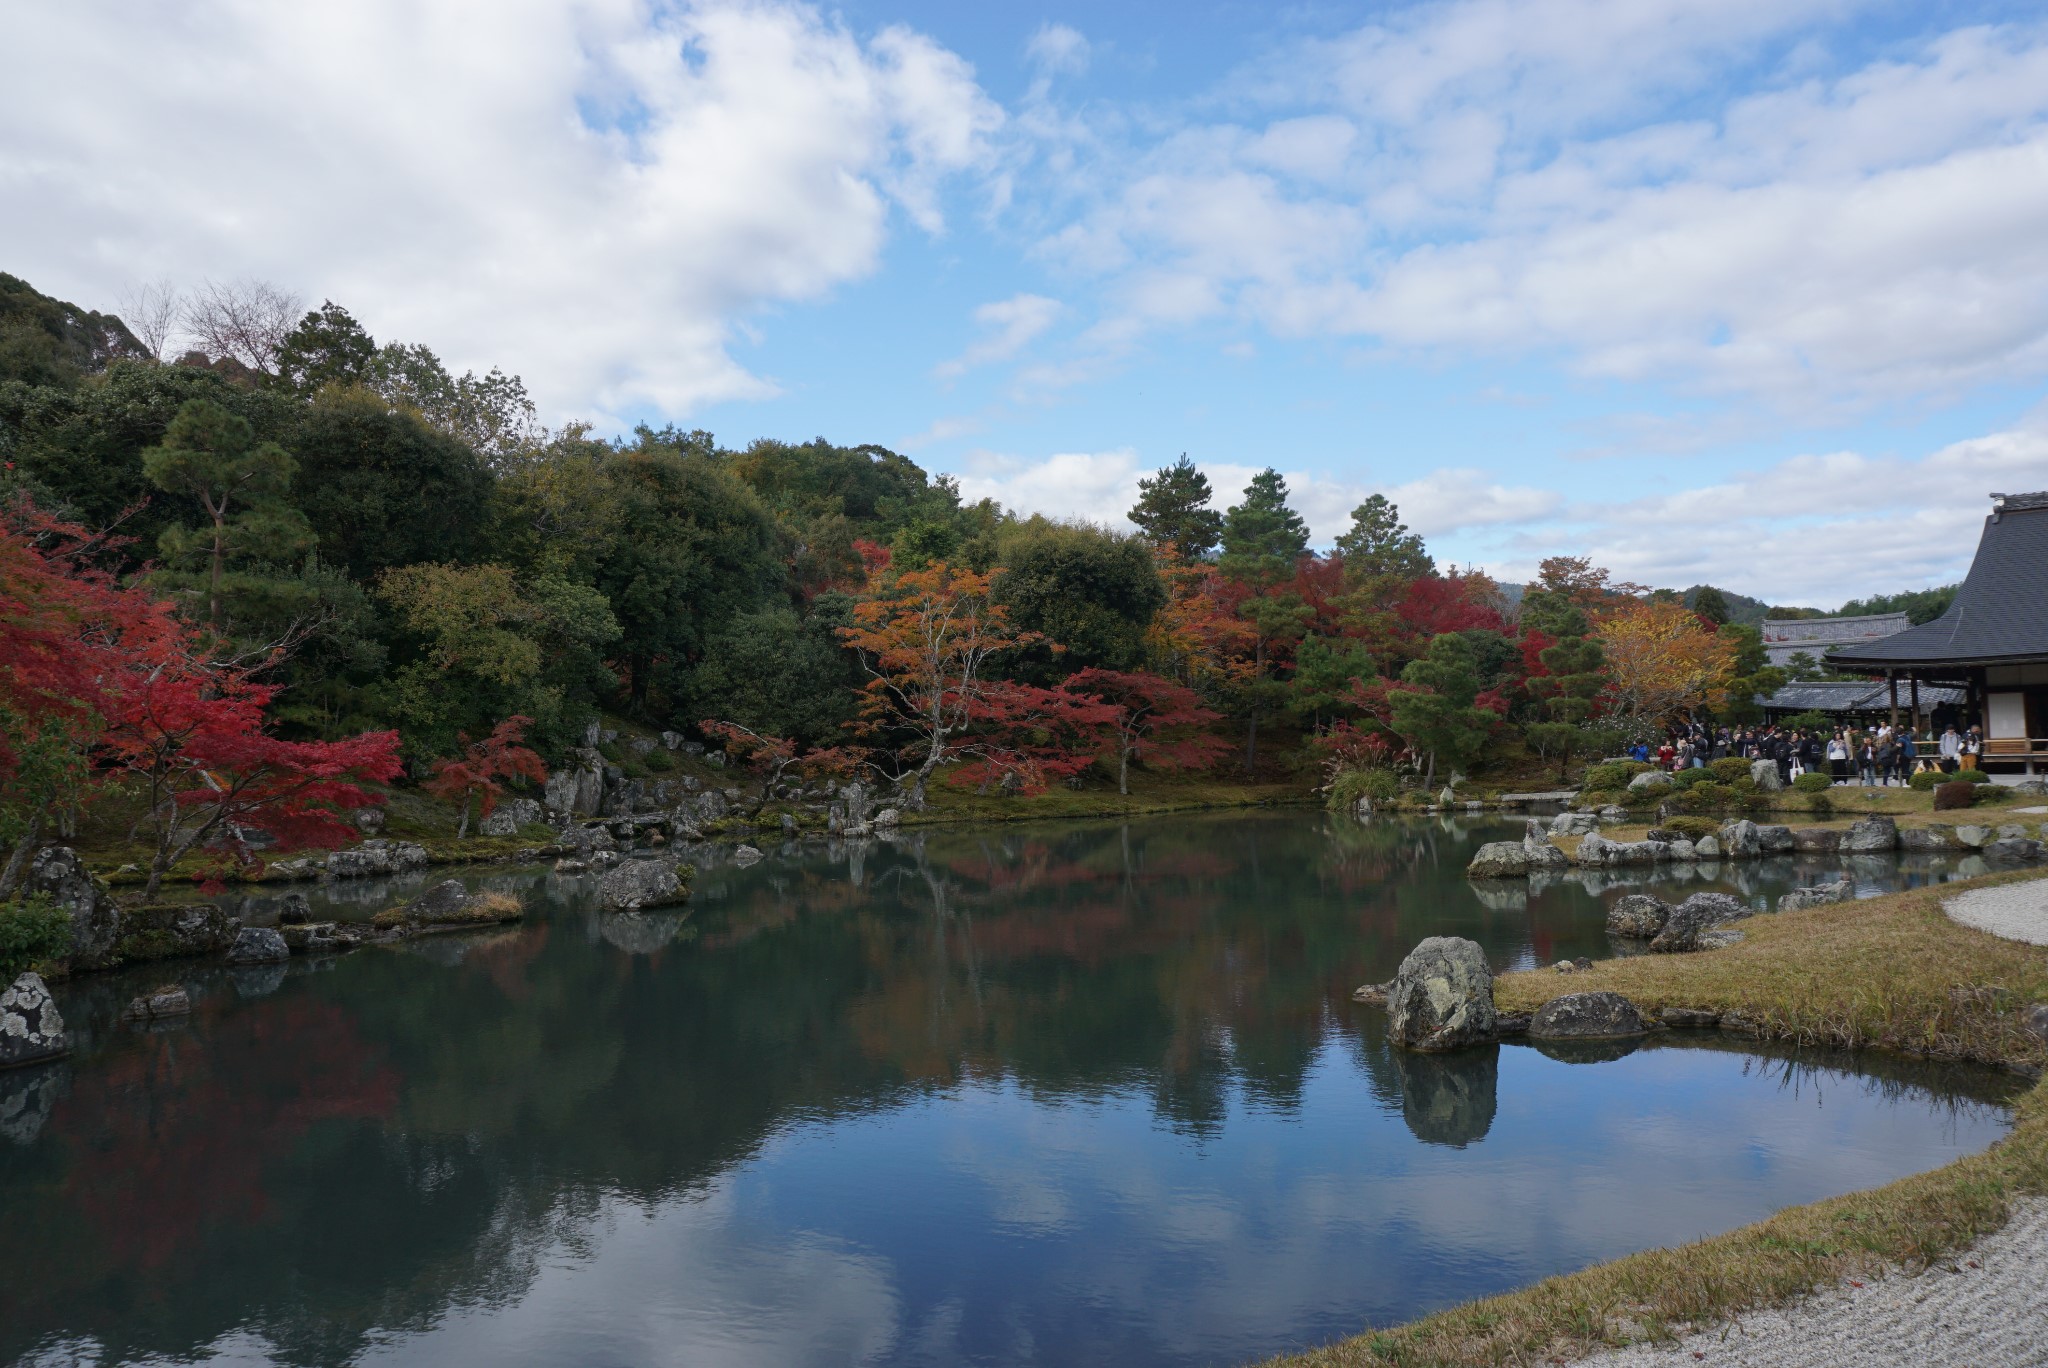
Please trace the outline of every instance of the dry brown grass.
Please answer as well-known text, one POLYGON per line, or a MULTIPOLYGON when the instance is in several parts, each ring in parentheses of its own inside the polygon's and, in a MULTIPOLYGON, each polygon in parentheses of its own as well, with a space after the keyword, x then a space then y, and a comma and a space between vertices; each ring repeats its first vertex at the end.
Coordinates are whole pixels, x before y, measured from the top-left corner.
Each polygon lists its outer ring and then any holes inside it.
MULTIPOLYGON (((1275 1362, 1293 1368, 1332 1368, 1336 1365, 1519 1365, 1569 1361, 1601 1348, 1647 1338, 1665 1338, 1743 1311, 1788 1303, 1816 1287, 1889 1266, 1919 1267, 1942 1259, 2005 1223, 2014 1196, 2048 1191, 2048 1082, 2021 1098, 2011 1134, 1981 1154, 1883 1187, 1789 1210, 1726 1235, 1672 1249, 1653 1250, 1275 1362)), ((1997 1062, 2039 1075, 2048 1049, 2019 1028, 2014 1008, 2048 997, 2048 949, 2009 942, 1953 924, 1940 913, 1939 898, 1949 887, 1757 918, 1744 923, 1745 941, 1718 952, 1604 961, 1569 977, 1546 970, 1506 975, 1495 984, 1502 1010, 1529 1010, 1562 993, 1612 988, 1649 1010, 1685 1007, 1715 1011, 1760 1035, 1788 1041, 1887 1047, 1940 1057, 1997 1062)), ((2005 875, 1975 882, 1987 886, 2041 875, 2005 875)))

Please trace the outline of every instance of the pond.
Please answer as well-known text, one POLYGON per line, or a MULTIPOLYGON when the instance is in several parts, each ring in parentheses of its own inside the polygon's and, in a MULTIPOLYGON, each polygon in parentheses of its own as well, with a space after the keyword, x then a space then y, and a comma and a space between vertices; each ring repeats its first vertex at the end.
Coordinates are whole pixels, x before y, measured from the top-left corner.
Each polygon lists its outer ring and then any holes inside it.
MULTIPOLYGON (((2002 1135, 2015 1084, 1998 1073, 1739 1046, 1714 1033, 1671 1033, 1623 1057, 1586 1062, 1515 1044, 1437 1058, 1389 1051, 1380 1012, 1349 1000, 1430 933, 1473 937, 1501 969, 1606 952, 1600 883, 1478 888, 1461 875, 1476 844, 1520 830, 1502 821, 1356 821, 1302 811, 933 832, 892 842, 792 847, 748 868, 710 855, 688 914, 599 915, 582 879, 476 870, 470 879, 526 898, 524 925, 270 968, 175 965, 65 984, 59 997, 80 1046, 64 1064, 0 1075, 0 1216, 12 1257, 0 1294, 0 1363, 274 1361, 298 1364, 1230 1364, 1343 1336, 1632 1251, 1725 1230, 1779 1209, 1940 1165, 2002 1135), (117 1020, 130 995, 175 976, 193 990, 190 1022, 146 1031, 117 1020)), ((1839 864, 1748 865, 1727 888, 1762 902, 1839 864)), ((339 884, 315 896, 327 912, 364 917, 407 889, 339 884)), ((1945 877, 1942 866, 1859 869, 1865 887, 1945 877)))

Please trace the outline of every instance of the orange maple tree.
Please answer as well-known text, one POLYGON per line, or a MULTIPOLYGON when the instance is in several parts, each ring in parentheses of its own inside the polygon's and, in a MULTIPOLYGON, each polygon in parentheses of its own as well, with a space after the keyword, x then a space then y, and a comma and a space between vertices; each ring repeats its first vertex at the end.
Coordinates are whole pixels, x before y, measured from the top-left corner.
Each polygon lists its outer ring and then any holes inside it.
POLYGON ((1602 700, 1606 711, 1626 721, 1659 725, 1700 708, 1718 706, 1735 666, 1735 642, 1720 636, 1681 602, 1630 598, 1611 608, 1597 625, 1597 636, 1603 648, 1608 682, 1602 700))

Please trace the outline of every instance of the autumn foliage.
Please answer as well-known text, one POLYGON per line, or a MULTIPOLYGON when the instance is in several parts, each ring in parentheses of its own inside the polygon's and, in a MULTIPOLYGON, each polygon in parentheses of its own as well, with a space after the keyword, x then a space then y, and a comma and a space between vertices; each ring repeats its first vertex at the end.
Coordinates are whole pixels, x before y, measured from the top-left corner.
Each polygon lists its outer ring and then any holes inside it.
POLYGON ((503 780, 524 779, 539 785, 547 780, 547 770, 539 755, 521 743, 533 719, 516 715, 500 721, 487 737, 472 743, 466 734, 457 734, 463 749, 459 756, 434 761, 432 777, 421 786, 426 793, 444 800, 462 803, 458 839, 467 836, 472 801, 481 799, 479 818, 490 817, 503 790, 503 780))

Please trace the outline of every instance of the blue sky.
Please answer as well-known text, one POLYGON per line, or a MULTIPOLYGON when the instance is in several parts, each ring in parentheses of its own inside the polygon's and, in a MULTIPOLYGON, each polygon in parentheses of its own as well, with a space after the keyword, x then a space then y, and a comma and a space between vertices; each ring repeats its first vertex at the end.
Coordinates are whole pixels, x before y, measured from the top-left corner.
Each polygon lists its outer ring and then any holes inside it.
POLYGON ((316 8, 201 0, 185 6, 9 4, 0 86, 0 268, 101 308, 142 282, 258 277, 349 305, 378 336, 426 342, 458 365, 499 364, 524 375, 552 422, 678 421, 739 445, 756 436, 885 443, 1015 508, 1118 521, 1139 475, 1188 451, 1230 498, 1258 466, 1279 466, 1325 541, 1368 491, 1389 492, 1442 559, 1521 579, 1547 553, 1589 554, 1628 578, 1819 604, 1956 577, 1967 563, 1989 491, 2048 487, 2048 33, 2038 6, 1794 0, 1454 0, 1420 4, 973 6, 870 0, 829 9, 729 0, 652 7, 629 0, 510 0, 487 10, 436 0, 316 8), (106 79, 69 79, 89 59, 106 79))

